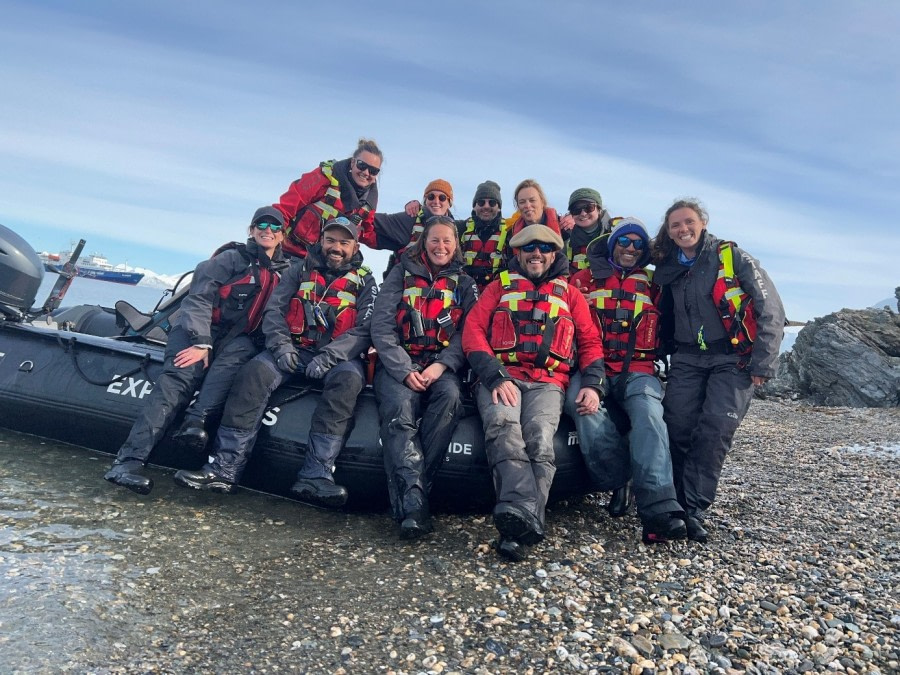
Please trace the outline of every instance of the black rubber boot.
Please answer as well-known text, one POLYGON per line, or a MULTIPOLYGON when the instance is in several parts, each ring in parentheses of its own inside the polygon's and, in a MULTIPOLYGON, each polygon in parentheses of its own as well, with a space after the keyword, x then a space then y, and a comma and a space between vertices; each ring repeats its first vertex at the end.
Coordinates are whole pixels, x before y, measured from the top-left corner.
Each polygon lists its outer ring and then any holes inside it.
POLYGON ((503 502, 496 506, 493 513, 494 524, 501 535, 501 540, 512 540, 524 545, 535 545, 544 539, 544 532, 538 518, 526 509, 511 503, 503 502))
POLYGON ((404 540, 414 540, 432 532, 433 526, 426 497, 419 487, 413 487, 406 490, 401 497, 403 513, 403 517, 400 523, 400 538, 404 540))
POLYGON ((525 559, 526 555, 525 547, 517 541, 512 539, 501 538, 497 543, 496 548, 500 556, 512 562, 519 562, 525 559))
POLYGON ((153 480, 143 474, 144 464, 138 460, 119 460, 117 459, 103 478, 108 481, 142 495, 146 495, 151 492, 153 485, 153 480))
POLYGON ((688 540, 695 541, 701 543, 706 543, 708 539, 709 533, 704 527, 703 520, 699 518, 696 511, 689 511, 685 517, 685 521, 688 540))
POLYGON ((324 478, 298 478, 291 488, 291 493, 299 500, 311 504, 328 508, 342 508, 348 500, 348 492, 345 487, 338 485, 324 478))
POLYGON ((205 465, 204 467, 196 471, 178 470, 174 477, 175 482, 182 486, 200 490, 229 494, 233 493, 237 491, 237 486, 233 483, 226 480, 217 474, 209 465, 205 465))
POLYGON ((685 522, 680 516, 680 514, 664 513, 649 519, 643 523, 642 541, 646 544, 655 543, 663 543, 674 540, 683 539, 687 536, 688 532, 685 522))
POLYGON ((206 449, 209 438, 205 426, 205 419, 199 416, 189 415, 185 419, 178 431, 173 435, 173 439, 179 442, 185 446, 198 453, 203 453, 206 449))
POLYGON ((610 516, 614 518, 622 517, 626 515, 632 502, 632 494, 630 484, 626 485, 613 491, 609 502, 607 506, 607 510, 610 516))

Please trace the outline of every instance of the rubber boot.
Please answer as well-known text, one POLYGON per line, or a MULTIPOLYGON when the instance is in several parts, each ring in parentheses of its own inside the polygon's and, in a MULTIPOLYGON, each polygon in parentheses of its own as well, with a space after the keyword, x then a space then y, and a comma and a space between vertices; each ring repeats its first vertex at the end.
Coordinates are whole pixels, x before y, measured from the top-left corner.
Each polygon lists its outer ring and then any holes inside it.
POLYGON ((404 540, 412 540, 417 539, 433 531, 433 526, 431 520, 427 499, 423 491, 417 485, 403 491, 401 498, 403 515, 400 525, 400 538, 404 540))
POLYGON ((234 485, 238 484, 250 457, 257 432, 253 429, 249 430, 220 426, 216 438, 214 458, 210 465, 211 470, 223 481, 234 485))
POLYGON ((192 414, 188 412, 179 430, 173 435, 173 439, 199 454, 205 453, 209 438, 205 426, 206 423, 205 416, 192 414))
POLYGON ((116 459, 111 467, 103 477, 108 481, 142 495, 150 494, 153 486, 153 480, 143 474, 144 465, 140 460, 128 459, 122 460, 116 459))
POLYGON ((626 515, 632 501, 632 495, 630 483, 613 491, 607 506, 607 510, 610 516, 614 518, 622 517, 626 515))
POLYGON ((643 523, 642 542, 646 544, 655 543, 666 543, 666 542, 685 538, 688 533, 685 521, 680 517, 681 513, 662 513, 647 520, 643 523))
POLYGON ((539 519, 525 508, 509 502, 502 502, 496 505, 493 514, 494 524, 501 536, 501 540, 512 540, 524 545, 535 545, 544 539, 544 532, 539 519))
POLYGON ((297 475, 297 479, 290 491, 301 501, 328 508, 340 508, 346 504, 348 497, 346 488, 335 484, 332 476, 335 461, 343 447, 343 436, 311 432, 309 436, 304 463, 297 475))
POLYGON ((685 521, 688 539, 700 543, 706 543, 708 539, 709 534, 704 525, 704 520, 702 511, 695 509, 688 509, 685 517, 685 521))
POLYGON ((178 484, 184 487, 188 487, 199 490, 216 492, 220 493, 231 494, 237 491, 237 487, 234 483, 223 479, 214 469, 208 464, 196 471, 178 470, 174 476, 174 481, 178 484))

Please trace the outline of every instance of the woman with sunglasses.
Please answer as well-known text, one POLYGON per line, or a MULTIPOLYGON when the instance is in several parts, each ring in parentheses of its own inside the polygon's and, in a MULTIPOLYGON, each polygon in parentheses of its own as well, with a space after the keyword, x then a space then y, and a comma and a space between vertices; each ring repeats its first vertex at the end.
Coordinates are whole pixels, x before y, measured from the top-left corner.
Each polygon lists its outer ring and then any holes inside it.
POLYGON ((773 376, 783 334, 785 311, 775 286, 758 261, 732 242, 718 239, 707 230, 708 214, 695 199, 676 200, 667 210, 654 244, 655 281, 663 287, 661 337, 672 358, 664 402, 664 416, 668 429, 675 485, 679 501, 685 512, 688 538, 702 543, 708 539, 703 516, 714 501, 722 468, 736 431, 748 409, 754 389, 773 376))
POLYGON ((259 329, 263 309, 287 264, 282 255, 281 246, 284 239, 284 217, 275 207, 262 207, 255 212, 248 231, 249 238, 245 244, 233 242, 222 247, 208 260, 201 262, 194 271, 189 291, 179 307, 180 315, 168 335, 163 371, 155 383, 149 398, 104 479, 140 494, 149 494, 154 483, 142 471, 151 453, 178 413, 183 410, 199 386, 201 390, 187 415, 181 433, 191 445, 202 449, 208 439, 204 425, 208 415, 221 411, 235 376, 242 366, 260 351, 262 344, 259 329))
POLYGON ((360 241, 372 249, 393 251, 385 275, 397 264, 401 254, 421 237, 426 222, 431 218, 437 216, 447 216, 452 218, 450 211, 453 201, 453 190, 451 184, 443 179, 434 179, 426 186, 423 197, 424 205, 415 200, 408 203, 405 211, 392 214, 375 213, 372 229, 361 233, 360 241))
POLYGON ((591 188, 581 188, 574 191, 570 196, 568 206, 568 213, 562 217, 560 221, 561 229, 569 233, 565 249, 566 256, 570 262, 570 273, 574 274, 578 271, 589 267, 587 252, 588 244, 601 235, 609 232, 613 224, 607 211, 603 208, 601 196, 598 191, 591 188))
POLYGON ((287 255, 304 258, 309 248, 319 240, 324 223, 338 216, 344 216, 360 228, 362 234, 372 229, 378 201, 377 177, 380 172, 383 160, 382 152, 373 139, 360 139, 357 148, 349 159, 322 162, 316 169, 304 174, 292 183, 275 206, 282 213, 287 224, 285 233, 284 250, 287 255))
POLYGON ((460 406, 460 379, 457 374, 465 365, 461 344, 463 318, 475 303, 477 296, 474 281, 462 272, 456 224, 450 216, 435 216, 426 221, 421 237, 399 257, 399 263, 391 269, 376 298, 371 324, 372 341, 379 355, 374 384, 381 422, 380 432, 393 516, 399 524, 401 539, 417 539, 432 530, 428 496, 433 478, 443 459, 455 427, 460 406))

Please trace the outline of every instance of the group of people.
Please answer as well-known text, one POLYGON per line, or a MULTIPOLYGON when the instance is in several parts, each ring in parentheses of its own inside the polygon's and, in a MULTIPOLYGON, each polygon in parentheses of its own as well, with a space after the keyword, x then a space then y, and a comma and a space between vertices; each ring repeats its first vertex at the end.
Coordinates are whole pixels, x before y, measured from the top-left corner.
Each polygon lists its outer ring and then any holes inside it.
POLYGON ((350 159, 326 162, 295 180, 277 203, 255 211, 245 244, 228 244, 197 267, 178 321, 169 333, 163 370, 147 404, 104 478, 141 494, 150 493, 152 481, 141 469, 177 415, 187 409, 175 437, 195 449, 209 449, 211 461, 197 471, 177 471, 176 483, 201 490, 234 492, 250 455, 271 394, 290 377, 322 382, 322 392, 310 425, 304 462, 291 491, 299 500, 336 509, 347 503, 347 490, 334 481, 335 462, 352 427, 356 400, 366 383, 365 359, 375 359, 374 381, 388 494, 401 539, 417 539, 433 530, 428 498, 430 486, 450 444, 468 382, 484 428, 485 448, 496 493, 494 520, 499 555, 517 561, 544 538, 546 503, 555 472, 553 440, 563 410, 573 418, 588 471, 597 491, 612 491, 609 514, 620 517, 635 502, 645 543, 708 539, 705 522, 732 439, 750 404, 753 389, 774 374, 785 314, 774 284, 755 259, 732 242, 716 238, 707 229, 708 215, 698 201, 681 199, 670 206, 654 238, 639 219, 610 217, 596 189, 575 189, 563 216, 554 211, 537 181, 524 179, 514 190, 515 214, 504 219, 500 185, 488 180, 477 186, 469 218, 454 219, 451 183, 436 178, 401 213, 379 214, 377 180, 384 156, 374 141, 362 139, 350 159), (360 244, 393 252, 380 290, 360 251, 360 244), (664 394, 659 364, 669 364, 664 394))

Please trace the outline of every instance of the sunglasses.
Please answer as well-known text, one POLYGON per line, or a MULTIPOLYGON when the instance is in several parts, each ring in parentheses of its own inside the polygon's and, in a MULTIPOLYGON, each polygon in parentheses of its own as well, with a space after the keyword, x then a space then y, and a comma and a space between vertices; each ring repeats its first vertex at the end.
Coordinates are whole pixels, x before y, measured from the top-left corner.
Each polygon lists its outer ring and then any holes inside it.
POLYGON ((481 199, 476 201, 476 205, 479 207, 486 207, 484 206, 497 207, 497 201, 493 199, 481 199))
POLYGON ((636 250, 642 250, 644 246, 644 240, 640 238, 635 240, 631 239, 624 235, 617 237, 616 242, 617 245, 623 248, 627 248, 632 245, 636 250))
POLYGON ((272 233, 277 233, 283 229, 283 226, 279 224, 267 221, 261 221, 254 224, 258 230, 262 230, 271 229, 272 233))
POLYGON ((522 251, 529 253, 533 252, 537 249, 544 254, 550 253, 559 249, 552 243, 532 241, 520 247, 522 251))
POLYGON ((430 193, 425 197, 426 201, 440 201, 442 204, 448 200, 448 197, 442 193, 430 193))
POLYGON ((587 204, 582 206, 575 206, 570 209, 570 215, 576 216, 585 213, 590 214, 595 212, 598 208, 596 204, 592 203, 587 204))
POLYGON ((367 163, 360 159, 356 159, 356 168, 361 172, 368 172, 370 176, 375 177, 380 173, 380 168, 371 165, 367 163))

